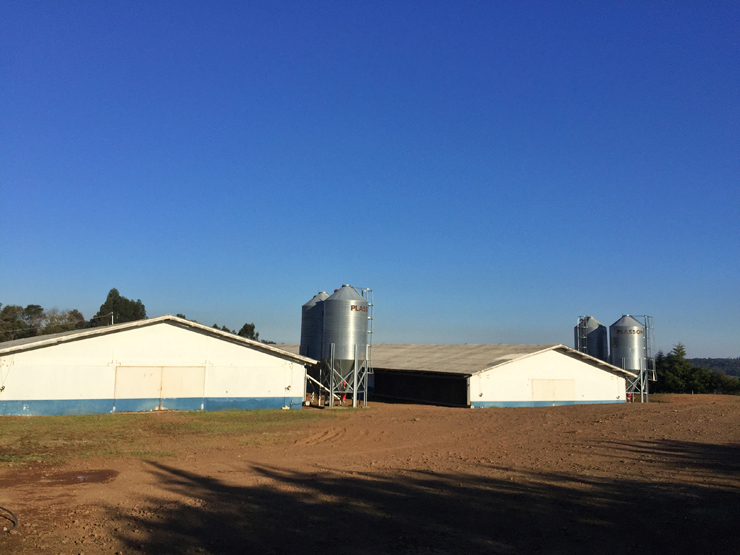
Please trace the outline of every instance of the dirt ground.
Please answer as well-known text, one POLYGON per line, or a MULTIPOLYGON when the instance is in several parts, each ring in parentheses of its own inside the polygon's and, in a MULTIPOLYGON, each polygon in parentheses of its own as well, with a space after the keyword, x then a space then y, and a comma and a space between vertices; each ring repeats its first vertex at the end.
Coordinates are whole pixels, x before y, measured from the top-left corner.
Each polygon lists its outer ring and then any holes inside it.
MULTIPOLYGON (((481 410, 373 403, 365 410, 336 410, 336 418, 303 421, 284 427, 231 438, 166 439, 152 449, 173 455, 138 458, 103 457, 71 460, 62 465, 5 466, 0 469, 0 504, 19 516, 21 523, 13 533, 0 534, 0 554, 210 554, 345 553, 360 554, 535 553, 554 554, 591 553, 740 554, 740 398, 713 396, 666 396, 654 403, 481 410)), ((175 417, 170 412, 147 416, 152 425, 175 417)))

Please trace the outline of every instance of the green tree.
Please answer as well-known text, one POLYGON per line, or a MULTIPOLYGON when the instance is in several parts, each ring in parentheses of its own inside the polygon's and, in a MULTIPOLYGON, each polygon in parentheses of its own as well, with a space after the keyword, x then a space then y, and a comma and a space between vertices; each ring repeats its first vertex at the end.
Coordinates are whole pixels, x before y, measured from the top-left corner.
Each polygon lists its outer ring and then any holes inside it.
POLYGON ((55 307, 46 311, 44 315, 44 326, 40 333, 44 335, 80 329, 85 327, 86 323, 84 316, 77 309, 59 311, 55 307))
POLYGON ((693 364, 707 368, 713 371, 719 371, 727 375, 734 376, 740 376, 740 357, 736 357, 734 358, 696 358, 690 359, 693 364))
POLYGON ((686 351, 683 343, 678 343, 667 356, 660 351, 656 357, 657 382, 655 388, 655 393, 710 393, 716 390, 718 382, 713 373, 708 369, 694 365, 686 356, 686 351))
POLYGON ((713 392, 713 375, 711 371, 705 368, 696 366, 689 362, 692 366, 692 370, 687 381, 687 392, 700 394, 711 393, 713 392))
POLYGON ((711 390, 717 393, 740 395, 740 379, 736 376, 730 376, 721 371, 714 371, 712 375, 712 381, 711 390))
POLYGON ((39 329, 42 323, 45 318, 44 309, 39 305, 27 305, 23 312, 22 319, 30 328, 39 329))
POLYGON ((256 331, 254 323, 245 323, 242 327, 237 334, 242 337, 256 341, 259 341, 259 333, 256 331))
POLYGON ((76 309, 60 311, 55 308, 45 310, 39 305, 29 305, 25 308, 17 305, 8 305, 4 306, 0 305, 0 341, 5 341, 73 330, 83 328, 87 325, 83 315, 76 309))
POLYGON ((35 335, 35 330, 31 329, 25 319, 23 307, 16 305, 4 305, 0 311, 0 341, 7 341, 29 337, 35 335))
POLYGON ((655 388, 655 392, 678 393, 683 393, 687 391, 692 365, 686 358, 686 353, 684 345, 679 342, 667 356, 660 351, 656 357, 656 364, 657 382, 655 388))
POLYGON ((133 300, 120 295, 118 289, 112 288, 108 294, 105 302, 100 306, 100 310, 93 317, 90 322, 90 326, 108 325, 110 316, 113 312, 113 320, 115 324, 141 320, 147 318, 145 307, 140 300, 133 301, 133 300))
POLYGON ((80 329, 85 327, 85 319, 82 313, 76 309, 70 309, 67 314, 67 319, 68 323, 74 322, 76 328, 80 329))

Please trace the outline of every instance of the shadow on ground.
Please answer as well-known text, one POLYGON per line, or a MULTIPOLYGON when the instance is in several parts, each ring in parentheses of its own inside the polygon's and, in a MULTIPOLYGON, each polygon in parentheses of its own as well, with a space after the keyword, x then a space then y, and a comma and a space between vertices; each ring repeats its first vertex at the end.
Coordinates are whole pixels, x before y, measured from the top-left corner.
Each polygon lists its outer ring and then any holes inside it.
POLYGON ((672 442, 645 442, 628 446, 638 452, 659 453, 663 469, 685 469, 688 464, 722 479, 722 486, 701 477, 707 474, 700 471, 695 479, 672 479, 667 471, 660 481, 600 478, 562 474, 518 473, 498 479, 470 475, 401 471, 389 474, 294 471, 262 466, 245 468, 245 472, 257 477, 258 486, 239 487, 157 463, 151 463, 163 490, 187 496, 193 503, 163 504, 159 497, 135 514, 122 515, 111 509, 112 518, 129 520, 120 533, 130 552, 206 554, 346 553, 361 554, 529 553, 548 554, 597 553, 740 554, 740 498, 737 478, 740 447, 672 442), (128 531, 139 529, 138 537, 128 531))
POLYGON ((704 444, 671 440, 662 441, 616 442, 603 442, 602 445, 615 447, 621 451, 622 456, 626 455, 635 460, 645 460, 645 456, 668 462, 669 467, 690 470, 707 476, 731 478, 735 479, 740 478, 740 446, 734 445, 722 445, 704 444))

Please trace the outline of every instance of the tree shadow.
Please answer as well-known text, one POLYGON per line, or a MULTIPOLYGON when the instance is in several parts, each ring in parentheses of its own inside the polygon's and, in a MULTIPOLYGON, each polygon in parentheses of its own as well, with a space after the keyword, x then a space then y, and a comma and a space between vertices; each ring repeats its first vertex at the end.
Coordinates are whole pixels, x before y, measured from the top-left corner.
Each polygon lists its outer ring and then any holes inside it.
POLYGON ((706 475, 732 477, 737 477, 740 473, 740 445, 720 445, 670 440, 646 441, 627 442, 607 441, 600 444, 618 448, 621 456, 626 452, 631 454, 635 460, 643 460, 646 456, 665 463, 672 468, 681 468, 702 471, 706 475))
MULTIPOLYGON (((678 483, 668 478, 660 482, 551 473, 520 473, 497 479, 470 474, 396 470, 389 473, 361 473, 322 469, 298 471, 266 466, 247 466, 244 471, 255 485, 237 486, 155 462, 150 463, 161 489, 133 514, 122 514, 110 508, 111 518, 127 521, 118 533, 130 552, 198 554, 349 553, 357 554, 538 553, 549 554, 600 553, 740 554, 740 493, 737 480, 721 485, 689 480, 678 483)), ((634 449, 659 450, 667 468, 689 462, 726 477, 736 479, 738 448, 665 441, 663 445, 639 445, 634 449)), ((481 466, 481 472, 503 474, 498 468, 481 466)))

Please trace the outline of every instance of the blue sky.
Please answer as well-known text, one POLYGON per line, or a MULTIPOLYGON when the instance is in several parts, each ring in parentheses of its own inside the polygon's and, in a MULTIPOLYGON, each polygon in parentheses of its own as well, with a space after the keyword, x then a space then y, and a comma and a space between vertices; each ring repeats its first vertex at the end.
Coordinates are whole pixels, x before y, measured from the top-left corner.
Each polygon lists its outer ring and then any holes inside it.
POLYGON ((608 325, 625 313, 654 315, 657 347, 667 350, 681 340, 691 356, 740 357, 740 4, 729 2, 393 2, 0 2, 0 299, 1 303, 77 309, 92 317, 112 287, 144 303, 150 316, 179 312, 208 325, 255 323, 262 337, 281 342, 299 341, 301 305, 318 292, 348 283, 375 289, 377 343, 572 343, 576 316, 589 313, 608 325))

